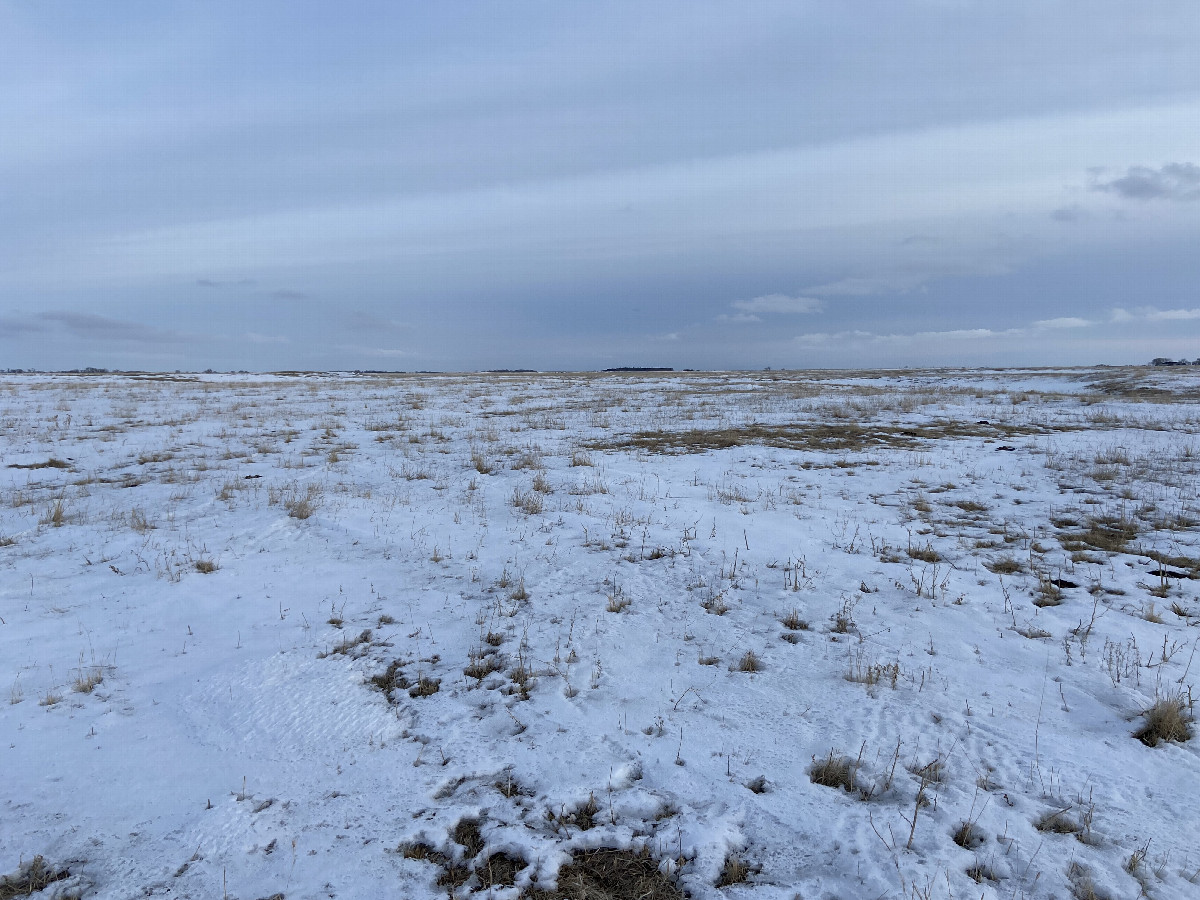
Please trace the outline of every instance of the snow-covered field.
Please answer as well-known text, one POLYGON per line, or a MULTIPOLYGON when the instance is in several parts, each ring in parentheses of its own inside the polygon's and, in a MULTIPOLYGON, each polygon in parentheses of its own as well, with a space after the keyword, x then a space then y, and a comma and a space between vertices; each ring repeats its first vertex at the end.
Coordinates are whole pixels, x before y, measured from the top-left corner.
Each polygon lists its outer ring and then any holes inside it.
POLYGON ((0 376, 0 876, 60 876, 39 896, 243 898, 536 896, 557 886, 561 896, 585 896, 851 898, 1200 897, 1200 739, 1139 741, 1149 708, 1188 720, 1199 677, 1200 373, 1178 368, 1014 371, 456 376, 0 376), (853 788, 815 783, 817 765, 853 788))

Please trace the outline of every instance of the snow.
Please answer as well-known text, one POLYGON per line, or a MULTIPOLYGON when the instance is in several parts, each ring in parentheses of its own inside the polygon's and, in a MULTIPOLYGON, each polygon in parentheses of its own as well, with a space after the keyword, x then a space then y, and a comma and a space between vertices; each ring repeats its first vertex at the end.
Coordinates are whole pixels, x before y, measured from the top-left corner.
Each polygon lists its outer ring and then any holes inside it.
POLYGON ((446 897, 436 864, 404 850, 421 844, 470 866, 452 832, 463 819, 478 820, 484 845, 476 864, 501 850, 525 862, 512 887, 459 886, 458 895, 507 897, 553 884, 558 868, 582 847, 648 848, 690 897, 1030 897, 1200 896, 1200 739, 1147 746, 1132 736, 1156 698, 1193 697, 1197 676, 1200 372, 1103 369, 419 376, 0 376, 3 470, 0 497, 0 877, 37 856, 71 873, 41 896, 446 897), (856 767, 856 792, 813 784, 809 767, 834 752, 856 767), (1077 544, 1092 522, 1133 532, 1114 549, 1077 544), (731 853, 750 865, 746 882, 716 886, 731 853), (1037 829, 1038 821, 1061 810, 1078 834, 1037 829), (371 681, 395 661, 402 685, 386 693, 371 681), (697 432, 735 436, 713 450, 696 443, 697 432), (972 848, 953 842, 961 822, 973 823, 972 848), (816 428, 858 437, 830 444, 816 428), (748 650, 761 670, 738 670, 748 650))

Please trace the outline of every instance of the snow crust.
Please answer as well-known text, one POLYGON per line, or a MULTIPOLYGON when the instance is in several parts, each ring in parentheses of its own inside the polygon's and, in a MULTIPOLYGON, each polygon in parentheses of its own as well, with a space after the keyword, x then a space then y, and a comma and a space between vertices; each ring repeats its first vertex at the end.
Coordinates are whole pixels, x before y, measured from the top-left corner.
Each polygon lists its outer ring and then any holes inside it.
POLYGON ((446 897, 436 864, 404 850, 423 845, 470 867, 501 851, 525 862, 513 886, 484 888, 473 875, 456 894, 503 897, 553 885, 559 867, 580 847, 648 848, 688 896, 770 898, 1200 896, 1200 739, 1148 746, 1132 736, 1156 699, 1192 699, 1197 676, 1200 377, 1186 370, 1070 370, 611 375, 0 377, 0 876, 38 855, 72 873, 42 896, 446 897), (834 755, 852 764, 856 791, 814 784, 809 768, 834 755), (473 857, 452 835, 460 821, 477 820, 485 848, 473 857), (748 864, 746 881, 716 886, 731 855, 748 864))

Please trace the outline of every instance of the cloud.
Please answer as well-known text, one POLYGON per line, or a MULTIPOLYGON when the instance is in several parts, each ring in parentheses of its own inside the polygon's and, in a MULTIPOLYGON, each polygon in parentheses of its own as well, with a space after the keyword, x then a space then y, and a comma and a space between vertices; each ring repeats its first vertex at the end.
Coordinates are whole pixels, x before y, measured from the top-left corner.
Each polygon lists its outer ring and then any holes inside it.
POLYGON ((1057 222, 1067 223, 1078 221, 1088 216, 1087 211, 1077 204, 1055 209, 1050 214, 1051 219, 1057 222))
POLYGON ((830 296, 869 296, 888 293, 905 293, 919 286, 926 280, 926 276, 919 276, 911 275, 889 275, 865 277, 851 277, 832 282, 812 286, 804 289, 806 294, 830 296))
POLYGON ((192 341, 193 337, 177 332, 155 328, 138 323, 119 320, 93 314, 58 311, 39 314, 38 318, 58 324, 69 333, 75 336, 87 339, 128 341, 142 343, 178 343, 192 341))
POLYGON ((407 351, 402 350, 395 348, 389 348, 369 347, 358 345, 338 345, 334 348, 337 350, 368 357, 377 358, 399 358, 412 355, 407 351))
POLYGON ((872 340, 879 342, 931 341, 978 340, 1018 335, 1023 332, 1019 329, 1009 329, 1001 331, 985 328, 957 329, 941 331, 928 331, 904 334, 873 335, 872 340))
POLYGON ((292 289, 278 289, 271 292, 271 296, 276 299, 289 300, 296 300, 307 299, 308 295, 304 292, 292 289))
POLYGON ((792 296, 777 293, 755 297, 750 300, 744 300, 734 301, 732 306, 746 313, 754 314, 760 313, 803 314, 821 311, 823 304, 819 299, 805 296, 792 296))
POLYGON ((1049 319, 1039 320, 1034 323, 1035 327, 1046 329, 1063 329, 1087 327, 1093 324, 1091 321, 1077 317, 1059 317, 1049 319))
POLYGON ((16 336, 22 334, 43 332, 48 329, 45 325, 35 320, 23 318, 0 316, 0 339, 16 336))
POLYGON ((412 325, 395 319, 385 318, 362 311, 357 311, 350 314, 346 320, 350 327, 356 330, 375 332, 403 332, 411 330, 412 325))
POLYGON ((816 333, 808 333, 795 336, 793 339, 796 343, 807 345, 820 345, 828 343, 836 337, 848 335, 850 333, 842 333, 842 335, 836 335, 825 332, 818 332, 816 333))
POLYGON ((256 344, 285 344, 290 343, 290 339, 286 336, 274 335, 266 335, 254 332, 246 332, 244 336, 246 340, 256 344))
POLYGON ((1200 308, 1180 308, 1165 310, 1161 310, 1151 306, 1135 307, 1132 313, 1124 308, 1113 308, 1109 321, 1116 323, 1126 323, 1135 321, 1139 319, 1154 322, 1195 320, 1200 319, 1200 308))
POLYGON ((732 315, 726 314, 721 314, 715 317, 715 321, 722 323, 743 324, 758 323, 762 321, 760 317, 751 313, 737 313, 732 315))
POLYGON ((256 286, 256 280, 248 278, 224 281, 205 278, 196 279, 196 285, 200 287, 212 289, 240 288, 256 286))
POLYGON ((1145 311, 1145 317, 1151 321, 1162 321, 1191 320, 1200 319, 1200 308, 1184 309, 1158 310, 1153 308, 1147 308, 1145 311))
POLYGON ((969 341, 1016 336, 1024 333, 1022 329, 997 330, 984 328, 937 331, 926 331, 911 333, 897 333, 879 334, 862 330, 845 331, 834 333, 819 332, 798 335, 793 338, 794 342, 806 345, 815 345, 835 343, 905 344, 909 343, 935 341, 969 341))
POLYGON ((1190 163, 1168 163, 1157 169, 1141 166, 1130 167, 1125 175, 1107 182, 1101 181, 1093 182, 1092 189, 1100 191, 1114 193, 1123 198, 1141 201, 1156 200, 1179 201, 1191 201, 1200 200, 1200 166, 1190 163))

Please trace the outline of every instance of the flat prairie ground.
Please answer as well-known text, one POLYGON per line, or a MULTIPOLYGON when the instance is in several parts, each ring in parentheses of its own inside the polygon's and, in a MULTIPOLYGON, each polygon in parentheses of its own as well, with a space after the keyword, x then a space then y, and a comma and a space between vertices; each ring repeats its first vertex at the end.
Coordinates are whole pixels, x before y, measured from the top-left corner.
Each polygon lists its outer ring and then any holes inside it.
POLYGON ((44 897, 767 898, 1167 898, 1200 896, 1200 743, 1191 720, 1200 676, 1200 371, 1190 368, 510 375, 0 376, 0 898, 36 890, 44 897))

